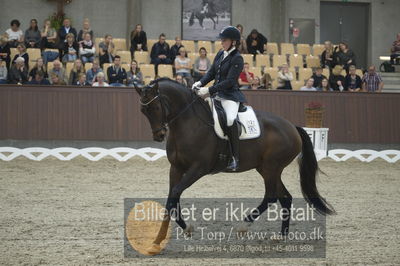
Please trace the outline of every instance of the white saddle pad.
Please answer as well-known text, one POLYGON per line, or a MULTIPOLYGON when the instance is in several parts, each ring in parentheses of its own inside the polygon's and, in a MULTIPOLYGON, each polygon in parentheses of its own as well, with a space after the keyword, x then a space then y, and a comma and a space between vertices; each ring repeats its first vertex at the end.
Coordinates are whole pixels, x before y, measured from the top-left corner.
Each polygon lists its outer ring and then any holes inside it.
MULTIPOLYGON (((243 125, 241 134, 239 138, 241 140, 245 140, 258 138, 260 135, 260 127, 259 122, 253 109, 251 106, 246 106, 247 110, 244 112, 239 112, 238 115, 239 120, 243 125)), ((209 97, 207 100, 209 103, 213 113, 214 127, 215 132, 219 138, 224 139, 229 139, 224 134, 219 121, 218 116, 213 103, 209 97)))

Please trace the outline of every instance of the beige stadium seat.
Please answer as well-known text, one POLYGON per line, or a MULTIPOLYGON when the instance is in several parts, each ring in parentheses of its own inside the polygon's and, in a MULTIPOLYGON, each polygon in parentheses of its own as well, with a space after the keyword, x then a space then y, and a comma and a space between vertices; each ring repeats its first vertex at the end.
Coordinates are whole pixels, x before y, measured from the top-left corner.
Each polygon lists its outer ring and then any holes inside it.
POLYGON ((306 57, 306 62, 307 68, 313 68, 320 67, 320 61, 319 57, 315 56, 311 56, 311 55, 306 57))
POLYGON ((177 42, 174 40, 167 40, 165 41, 169 44, 170 48, 177 42))
POLYGON ((362 70, 363 69, 356 69, 356 74, 362 78, 363 78, 364 74, 362 70))
POLYGON ((270 67, 270 56, 266 54, 259 54, 257 55, 256 56, 256 66, 259 67, 270 67))
POLYGON ((286 55, 279 55, 275 54, 274 56, 273 54, 273 67, 277 67, 275 68, 282 66, 283 64, 287 64, 287 59, 286 55))
POLYGON ((71 71, 73 68, 74 63, 72 62, 67 62, 66 65, 65 70, 66 68, 66 72, 65 73, 68 79, 69 79, 69 78, 71 71))
POLYGON ((313 55, 316 56, 321 56, 321 55, 325 49, 323 44, 314 44, 313 47, 313 55))
POLYGON ((290 67, 294 67, 303 68, 304 66, 303 60, 303 56, 302 55, 298 55, 297 54, 293 55, 290 55, 289 59, 290 65, 290 67))
POLYGON ((10 48, 10 54, 11 60, 13 60, 16 54, 17 56, 18 53, 18 49, 16 48, 10 48))
POLYGON ((297 73, 295 68, 293 67, 294 68, 290 67, 289 68, 289 73, 290 71, 293 75, 293 78, 296 79, 297 73))
POLYGON ((152 80, 153 82, 154 78, 146 77, 144 79, 143 77, 144 84, 147 85, 151 83, 152 80))
POLYGON ((99 44, 104 41, 104 38, 95 38, 94 42, 96 51, 96 55, 100 54, 99 53, 99 44))
POLYGON ((48 62, 47 65, 47 70, 48 72, 52 70, 54 67, 54 63, 52 62, 48 62))
POLYGON ((270 74, 270 75, 272 79, 273 80, 277 80, 278 76, 278 68, 268 67, 264 69, 264 73, 266 73, 270 74))
POLYGON ((124 38, 113 38, 113 42, 115 46, 116 51, 124 51, 128 50, 127 48, 126 39, 124 38))
POLYGON ((118 55, 121 57, 121 63, 125 63, 130 64, 131 62, 131 55, 130 51, 118 51, 117 54, 118 55))
POLYGON ((211 41, 198 41, 197 45, 198 44, 197 48, 198 47, 196 52, 199 51, 200 48, 203 47, 207 50, 208 53, 211 53, 212 51, 212 45, 211 41))
POLYGON ((93 64, 88 62, 87 64, 86 62, 84 66, 86 71, 92 68, 93 64))
POLYGON ((192 66, 193 65, 196 59, 199 55, 198 53, 188 53, 188 57, 191 61, 192 66))
POLYGON ((266 47, 265 51, 266 49, 266 54, 273 55, 279 55, 279 53, 278 44, 276 43, 267 43, 266 47))
POLYGON ((29 48, 27 49, 27 53, 29 56, 29 61, 32 62, 36 62, 38 58, 41 58, 41 50, 38 48, 29 48))
POLYGON ((325 68, 324 67, 323 72, 322 74, 326 77, 327 77, 328 80, 330 76, 330 72, 329 69, 325 68))
POLYGON ((144 64, 140 66, 140 70, 142 73, 144 79, 148 78, 153 79, 155 78, 155 72, 154 65, 150 64, 144 64))
POLYGON ((294 90, 301 90, 299 89, 305 85, 305 82, 301 81, 293 80, 291 83, 293 91, 294 90))
POLYGON ((158 39, 148 39, 147 42, 148 51, 151 52, 151 50, 154 44, 158 42, 158 39))
POLYGON ((250 67, 249 72, 253 73, 254 75, 260 78, 262 77, 262 72, 261 67, 250 67))
POLYGON ((138 63, 139 65, 144 64, 148 64, 150 63, 149 52, 143 51, 135 51, 134 54, 134 58, 138 63))
POLYGON ((212 64, 215 58, 216 54, 217 53, 207 53, 207 57, 208 57, 211 63, 212 64))
POLYGON ((182 44, 185 48, 185 49, 188 53, 192 53, 196 52, 195 48, 195 44, 193 40, 182 40, 182 44))
POLYGON ((108 78, 108 74, 107 72, 109 71, 107 71, 109 67, 113 65, 112 63, 104 63, 103 66, 103 71, 105 75, 106 81, 110 80, 108 78))
POLYGON ((288 55, 295 54, 294 45, 291 43, 281 43, 281 55, 288 55))
POLYGON ((158 76, 161 77, 167 77, 172 79, 173 77, 173 72, 172 65, 161 64, 159 65, 158 66, 158 76))
POLYGON ((272 89, 274 90, 278 89, 279 85, 278 80, 276 79, 272 81, 272 89))
POLYGON ((120 65, 125 69, 126 73, 127 72, 131 71, 130 70, 131 65, 126 63, 124 63, 120 65))
POLYGON ((346 77, 347 74, 345 69, 343 69, 341 73, 342 76, 345 77, 346 77))
POLYGON ((308 56, 306 55, 311 55, 311 48, 309 44, 297 44, 297 54, 302 55, 308 56))
POLYGON ((219 41, 215 41, 214 44, 214 52, 215 54, 219 52, 222 48, 221 41, 217 40, 219 41))
POLYGON ((311 68, 300 68, 299 71, 299 76, 298 80, 302 82, 304 82, 310 78, 313 74, 313 72, 311 68))
POLYGON ((251 68, 253 65, 254 67, 254 63, 253 58, 254 58, 252 54, 242 54, 242 56, 244 60, 244 62, 249 64, 251 68))

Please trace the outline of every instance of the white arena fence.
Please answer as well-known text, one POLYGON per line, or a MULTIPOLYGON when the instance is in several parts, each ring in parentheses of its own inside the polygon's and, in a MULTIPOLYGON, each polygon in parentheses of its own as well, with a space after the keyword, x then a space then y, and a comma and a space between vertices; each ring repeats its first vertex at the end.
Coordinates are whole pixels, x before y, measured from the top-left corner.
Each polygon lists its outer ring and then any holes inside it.
MULTIPOLYGON (((166 151, 161 149, 153 148, 142 148, 138 149, 123 147, 108 149, 93 147, 80 149, 68 147, 63 147, 51 149, 38 147, 34 147, 21 149, 13 147, 0 147, 0 160, 6 161, 10 161, 21 156, 25 157, 31 160, 40 161, 51 156, 63 161, 68 161, 80 156, 81 156, 91 161, 98 161, 106 157, 111 157, 119 161, 126 161, 136 156, 138 156, 148 161, 155 161, 166 156, 166 151)), ((370 162, 376 159, 382 159, 390 163, 394 163, 400 160, 400 150, 386 150, 382 151, 366 150, 358 150, 354 151, 342 149, 336 149, 334 150, 330 150, 326 156, 326 151, 320 150, 315 150, 316 156, 318 160, 329 158, 338 162, 346 161, 353 158, 357 159, 363 162, 370 162)))

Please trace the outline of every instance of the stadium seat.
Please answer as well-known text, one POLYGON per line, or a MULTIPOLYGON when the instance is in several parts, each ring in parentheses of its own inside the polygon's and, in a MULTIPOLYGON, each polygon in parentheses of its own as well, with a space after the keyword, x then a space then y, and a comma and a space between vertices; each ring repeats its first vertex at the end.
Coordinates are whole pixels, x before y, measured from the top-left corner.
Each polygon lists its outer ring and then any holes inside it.
POLYGON ((222 48, 221 41, 215 41, 214 44, 214 52, 215 54, 219 52, 222 48))
POLYGON ((105 75, 105 77, 108 82, 109 79, 108 78, 107 69, 114 64, 110 63, 104 63, 103 66, 103 71, 105 75))
POLYGON ((173 77, 173 72, 172 65, 161 64, 159 65, 158 66, 158 76, 161 77, 167 77, 172 79, 173 77))
POLYGON ((128 50, 127 48, 126 39, 124 38, 113 38, 113 42, 115 46, 116 51, 124 51, 128 50))
POLYGON ((66 68, 66 72, 65 73, 68 80, 71 72, 71 71, 73 68, 74 63, 72 62, 67 62, 66 65, 65 70, 66 68))
POLYGON ((306 62, 307 68, 313 68, 320 67, 320 61, 319 57, 315 56, 312 56, 310 55, 306 57, 306 62))
POLYGON ((138 63, 139 65, 144 64, 149 64, 150 62, 149 56, 149 52, 143 51, 135 51, 134 54, 134 58, 138 63))
POLYGON ((84 66, 86 71, 92 68, 93 64, 91 63, 85 63, 85 65, 84 66))
POLYGON ((270 67, 270 56, 265 54, 259 54, 257 55, 256 56, 256 66, 259 67, 270 67))
POLYGON ((313 72, 311 68, 300 68, 299 71, 299 76, 298 80, 302 82, 304 82, 310 78, 313 74, 313 72))
POLYGON ((151 52, 151 50, 154 44, 158 42, 158 39, 148 39, 147 42, 147 47, 149 52, 151 52))
POLYGON ((294 46, 292 43, 281 43, 281 55, 290 55, 295 53, 294 46))
POLYGON ((209 59, 211 63, 212 64, 215 58, 216 54, 217 53, 208 53, 207 56, 209 59))
POLYGON ((143 79, 145 85, 151 84, 149 83, 154 80, 154 78, 146 77, 144 78, 143 79))
POLYGON ((343 69, 341 73, 342 76, 345 77, 346 77, 347 74, 345 69, 343 69))
POLYGON ((314 44, 313 47, 313 55, 316 56, 321 56, 322 53, 325 49, 323 44, 314 44))
POLYGON ((121 57, 121 63, 128 64, 132 63, 131 62, 131 55, 130 51, 118 51, 117 54, 118 55, 121 57))
POLYGON ((275 68, 282 66, 283 64, 287 64, 287 59, 286 55, 279 55, 275 54, 274 56, 273 54, 273 67, 277 67, 275 68))
POLYGON ((306 55, 311 55, 311 48, 309 44, 297 44, 297 54, 302 55, 308 56, 306 55))
POLYGON ((10 55, 12 61, 17 53, 18 55, 18 49, 16 48, 10 48, 10 55))
POLYGON ((277 79, 276 79, 272 81, 272 89, 275 90, 279 87, 279 84, 277 79))
POLYGON ((130 70, 131 65, 126 63, 122 63, 124 64, 121 64, 122 68, 124 68, 126 72, 129 72, 130 70))
POLYGON ((199 56, 198 53, 188 53, 188 57, 191 61, 192 66, 193 65, 197 57, 199 56))
POLYGON ((261 67, 250 67, 249 72, 253 73, 254 75, 260 78, 262 77, 262 74, 261 67))
POLYGON ((303 56, 301 55, 300 55, 294 54, 296 55, 290 55, 289 59, 290 65, 290 67, 294 67, 303 68, 304 66, 303 60, 303 56))
POLYGON ((322 74, 329 79, 330 75, 330 73, 329 69, 325 68, 324 67, 323 72, 322 74))
POLYGON ((169 44, 170 48, 177 42, 174 40, 167 40, 165 41, 169 44))
POLYGON ((52 62, 48 62, 47 65, 47 70, 48 72, 52 70, 54 67, 54 63, 52 62))
POLYGON ((291 83, 293 91, 294 90, 301 90, 299 89, 305 85, 305 82, 301 81, 293 80, 291 83))
POLYGON ((279 55, 278 44, 276 43, 267 43, 266 48, 266 54, 273 55, 279 55))
POLYGON ((278 74, 278 68, 268 67, 267 66, 264 70, 264 74, 265 73, 271 74, 269 75, 271 76, 272 80, 277 80, 278 74))
POLYGON ((27 49, 27 53, 29 56, 29 61, 31 62, 35 62, 36 64, 37 59, 40 58, 41 58, 41 50, 38 48, 29 48, 27 49))
POLYGON ((144 79, 148 78, 153 79, 155 78, 155 72, 154 65, 150 64, 144 64, 140 66, 140 70, 142 73, 144 79))
POLYGON ((362 69, 357 69, 356 72, 356 74, 362 78, 363 78, 364 74, 362 69))
POLYGON ((253 58, 254 58, 252 54, 242 54, 242 56, 244 60, 244 62, 249 64, 251 68, 252 67, 254 66, 254 63, 253 58))
POLYGON ((193 40, 182 40, 182 44, 185 48, 185 49, 188 53, 192 53, 196 52, 195 48, 195 44, 193 40))
POLYGON ((198 47, 196 52, 199 51, 200 48, 203 47, 207 50, 208 53, 211 53, 212 51, 212 45, 211 41, 198 41, 198 46, 196 47, 198 47))

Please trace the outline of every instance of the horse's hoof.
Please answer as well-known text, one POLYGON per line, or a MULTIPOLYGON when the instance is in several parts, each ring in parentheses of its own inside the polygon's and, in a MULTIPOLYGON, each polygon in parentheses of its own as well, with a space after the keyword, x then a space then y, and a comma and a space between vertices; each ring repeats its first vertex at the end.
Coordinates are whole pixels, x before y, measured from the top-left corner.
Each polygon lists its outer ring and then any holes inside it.
POLYGON ((161 248, 160 244, 153 243, 151 247, 150 247, 146 250, 149 255, 155 255, 160 253, 161 252, 161 248))
POLYGON ((194 229, 193 225, 188 225, 183 231, 184 235, 188 237, 191 237, 194 230, 194 229))

